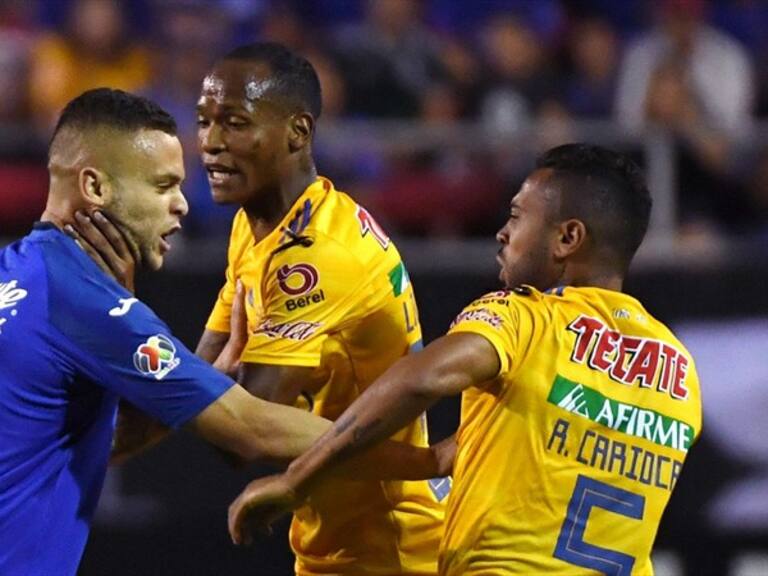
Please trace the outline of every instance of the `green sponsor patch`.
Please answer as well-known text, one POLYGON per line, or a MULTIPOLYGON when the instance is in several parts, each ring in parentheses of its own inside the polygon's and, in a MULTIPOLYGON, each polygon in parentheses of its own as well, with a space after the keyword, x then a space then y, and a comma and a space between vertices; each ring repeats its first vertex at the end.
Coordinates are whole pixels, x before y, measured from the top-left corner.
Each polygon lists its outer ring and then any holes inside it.
POLYGON ((393 289, 394 294, 397 298, 405 291, 409 284, 410 280, 406 268, 401 260, 389 273, 389 279, 393 289))
POLYGON ((621 402, 605 396, 598 391, 558 375, 554 381, 548 397, 548 402, 570 412, 612 429, 664 446, 687 452, 695 436, 695 431, 688 424, 652 410, 621 402))

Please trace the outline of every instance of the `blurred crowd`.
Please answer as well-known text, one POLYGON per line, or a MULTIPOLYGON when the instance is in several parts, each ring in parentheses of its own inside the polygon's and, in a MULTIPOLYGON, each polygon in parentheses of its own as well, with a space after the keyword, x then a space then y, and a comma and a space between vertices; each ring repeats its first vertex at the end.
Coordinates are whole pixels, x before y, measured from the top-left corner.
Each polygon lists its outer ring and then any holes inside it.
POLYGON ((278 40, 306 56, 316 66, 323 88, 323 112, 315 148, 320 171, 369 206, 393 233, 422 236, 490 235, 506 215, 498 209, 513 193, 536 151, 567 140, 600 138, 634 152, 645 163, 648 138, 659 137, 671 147, 677 209, 675 217, 680 234, 768 239, 768 123, 761 123, 768 113, 768 3, 757 0, 706 1, 702 0, 278 0, 4 0, 0 5, 0 237, 21 233, 40 211, 46 193, 45 143, 62 105, 85 89, 110 86, 147 94, 176 116, 187 157, 186 192, 192 206, 185 233, 195 236, 227 233, 231 210, 212 205, 205 176, 197 160, 194 107, 202 78, 213 59, 238 44, 258 39, 278 40), (393 126, 399 129, 398 145, 380 145, 393 126))

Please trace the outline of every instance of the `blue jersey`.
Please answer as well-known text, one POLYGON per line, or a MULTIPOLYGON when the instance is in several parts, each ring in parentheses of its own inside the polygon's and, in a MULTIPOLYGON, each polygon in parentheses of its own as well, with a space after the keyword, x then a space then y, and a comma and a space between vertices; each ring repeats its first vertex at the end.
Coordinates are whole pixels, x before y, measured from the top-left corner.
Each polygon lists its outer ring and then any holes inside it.
POLYGON ((51 224, 39 223, 30 235, 0 251, 0 574, 48 575, 75 574, 104 479, 116 416, 119 396, 171 427, 178 427, 205 409, 235 383, 186 349, 155 314, 107 275, 68 237, 51 224))

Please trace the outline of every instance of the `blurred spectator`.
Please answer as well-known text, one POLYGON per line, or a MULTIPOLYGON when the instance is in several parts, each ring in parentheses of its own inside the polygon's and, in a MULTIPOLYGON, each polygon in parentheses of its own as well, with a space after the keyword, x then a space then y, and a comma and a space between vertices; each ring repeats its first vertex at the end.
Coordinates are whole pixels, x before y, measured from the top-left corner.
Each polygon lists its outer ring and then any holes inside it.
POLYGON ((510 15, 500 14, 490 19, 482 32, 487 68, 481 104, 482 119, 495 128, 512 131, 520 129, 539 113, 541 106, 556 97, 555 79, 549 66, 547 56, 533 31, 522 22, 510 15))
POLYGON ((618 121, 629 130, 642 129, 650 119, 648 101, 652 81, 661 66, 673 61, 678 63, 681 79, 687 85, 701 121, 714 129, 721 130, 734 137, 742 136, 749 127, 754 94, 754 86, 749 56, 742 47, 728 37, 705 24, 703 17, 708 4, 703 0, 660 0, 658 7, 659 24, 649 33, 629 47, 621 67, 616 105, 618 121))
POLYGON ((265 13, 260 25, 260 33, 261 39, 280 43, 297 52, 301 53, 307 50, 313 35, 306 29, 302 20, 289 3, 274 4, 265 13))
POLYGON ((755 60, 757 73, 757 92, 755 112, 759 116, 768 116, 768 33, 768 4, 763 0, 734 0, 726 2, 718 2, 713 5, 713 21, 724 30, 737 38, 747 46, 755 60))
POLYGON ((576 22, 568 36, 567 53, 570 60, 571 69, 565 82, 564 101, 569 113, 578 117, 599 118, 612 116, 615 97, 616 79, 619 56, 619 46, 616 34, 607 21, 596 18, 589 18, 576 22))
POLYGON ((764 147, 761 152, 751 174, 747 180, 746 190, 747 194, 746 203, 746 209, 742 215, 742 219, 739 223, 739 230, 735 232, 761 242, 763 248, 768 247, 768 147, 764 147))
MULTIPOLYGON (((404 154, 397 156, 374 195, 368 202, 387 229, 404 234, 423 236, 452 236, 473 235, 488 236, 496 231, 498 222, 498 208, 502 193, 502 180, 488 159, 461 149, 441 146, 416 154, 404 154)), ((426 127, 441 128, 456 122, 461 106, 458 96, 450 85, 433 85, 427 92, 422 101, 421 117, 426 127)))
POLYGON ((49 129, 66 102, 84 91, 95 87, 106 86, 132 91, 140 90, 148 83, 150 76, 149 56, 145 49, 134 42, 123 12, 123 6, 115 0, 75 0, 72 5, 66 34, 51 33, 42 37, 33 51, 30 86, 32 107, 39 127, 44 130, 49 129))
POLYGON ((27 232, 31 223, 42 212, 47 194, 48 177, 46 167, 45 147, 30 129, 28 73, 29 65, 29 50, 32 42, 34 29, 34 3, 20 0, 9 0, 0 4, 0 236, 19 235, 27 232))
POLYGON ((417 0, 370 0, 364 21, 358 25, 347 26, 340 31, 337 44, 342 68, 350 93, 349 109, 351 113, 380 117, 398 117, 413 116, 418 113, 420 94, 441 74, 437 39, 424 25, 421 18, 421 3, 417 0))

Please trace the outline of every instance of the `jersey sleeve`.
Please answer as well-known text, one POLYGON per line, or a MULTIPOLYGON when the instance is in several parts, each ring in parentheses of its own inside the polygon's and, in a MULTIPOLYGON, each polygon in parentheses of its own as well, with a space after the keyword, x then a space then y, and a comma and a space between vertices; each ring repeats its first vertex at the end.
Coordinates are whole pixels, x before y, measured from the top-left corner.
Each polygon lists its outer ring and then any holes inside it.
POLYGON ((101 271, 85 254, 74 254, 77 264, 64 266, 62 262, 73 262, 71 253, 58 258, 55 254, 48 255, 48 317, 56 335, 52 343, 72 366, 72 377, 77 378, 80 374, 131 403, 171 427, 177 427, 198 414, 230 388, 234 382, 197 357, 180 342, 150 308, 138 300, 101 271))
POLYGON ((499 375, 503 375, 511 371, 525 341, 530 338, 530 333, 525 327, 525 322, 521 321, 519 305, 514 294, 507 291, 500 291, 487 294, 468 305, 455 319, 451 325, 448 333, 473 333, 485 337, 492 345, 498 354, 501 366, 499 375))
POLYGON ((230 332, 230 325, 231 311, 236 292, 236 269, 243 247, 243 239, 250 230, 242 230, 248 224, 241 209, 234 219, 228 247, 228 260, 225 275, 225 282, 218 294, 217 299, 206 323, 206 329, 222 332, 230 332))
POLYGON ((262 289, 261 302, 262 310, 256 325, 252 327, 246 347, 241 357, 242 362, 316 367, 320 364, 323 344, 330 334, 339 331, 365 311, 371 279, 360 262, 347 248, 332 240, 319 238, 310 248, 296 247, 277 254, 270 263, 262 289))

